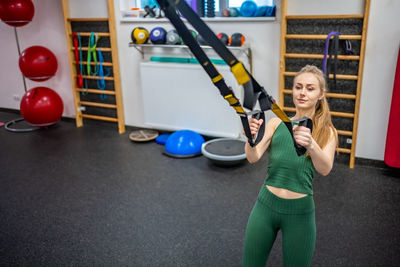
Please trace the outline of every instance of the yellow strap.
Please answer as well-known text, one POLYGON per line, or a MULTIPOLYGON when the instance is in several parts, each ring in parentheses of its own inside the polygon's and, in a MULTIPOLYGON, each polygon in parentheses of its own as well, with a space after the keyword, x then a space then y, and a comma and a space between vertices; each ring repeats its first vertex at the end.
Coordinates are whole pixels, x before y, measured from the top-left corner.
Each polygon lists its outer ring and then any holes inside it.
POLYGON ((228 101, 230 105, 233 105, 239 102, 238 101, 232 94, 230 94, 224 97, 227 101, 228 101))
POLYGON ((244 114, 246 113, 242 106, 238 105, 234 105, 240 101, 235 97, 232 95, 234 94, 229 94, 224 97, 229 103, 236 111, 236 112, 240 114, 244 114))
POLYGON ((242 63, 240 62, 237 63, 231 67, 231 71, 234 75, 236 79, 240 85, 244 84, 250 81, 250 78, 245 69, 242 63))
POLYGON ((241 107, 243 106, 232 106, 236 111, 236 112, 241 114, 245 114, 245 112, 243 108, 241 107))
POLYGON ((273 103, 271 108, 274 113, 284 122, 291 122, 289 118, 287 116, 276 103, 273 103))
POLYGON ((219 75, 213 78, 212 77, 212 82, 215 83, 216 83, 222 79, 223 78, 222 75, 219 74, 219 75))

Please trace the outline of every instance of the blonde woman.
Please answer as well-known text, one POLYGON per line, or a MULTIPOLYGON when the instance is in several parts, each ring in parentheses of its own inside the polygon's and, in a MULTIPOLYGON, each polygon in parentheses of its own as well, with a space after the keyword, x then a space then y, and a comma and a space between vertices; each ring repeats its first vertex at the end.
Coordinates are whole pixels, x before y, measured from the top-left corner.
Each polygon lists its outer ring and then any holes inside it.
MULTIPOLYGON (((308 150, 304 156, 297 156, 290 133, 282 121, 278 118, 273 118, 267 122, 263 138, 259 144, 252 148, 247 142, 245 149, 247 158, 250 163, 256 163, 268 149, 269 154, 268 171, 267 177, 259 193, 258 198, 249 217, 244 246, 243 266, 259 267, 265 265, 279 229, 282 233, 284 267, 292 266, 305 267, 310 265, 315 245, 316 231, 312 181, 315 170, 322 175, 328 175, 332 168, 338 140, 336 130, 332 124, 326 97, 326 82, 322 71, 314 66, 306 65, 295 75, 293 89, 293 102, 296 108, 296 113, 292 120, 307 116, 313 120, 313 131, 305 127, 299 126, 294 126, 294 140, 308 150)), ((256 135, 263 120, 249 119, 252 134, 256 135)))

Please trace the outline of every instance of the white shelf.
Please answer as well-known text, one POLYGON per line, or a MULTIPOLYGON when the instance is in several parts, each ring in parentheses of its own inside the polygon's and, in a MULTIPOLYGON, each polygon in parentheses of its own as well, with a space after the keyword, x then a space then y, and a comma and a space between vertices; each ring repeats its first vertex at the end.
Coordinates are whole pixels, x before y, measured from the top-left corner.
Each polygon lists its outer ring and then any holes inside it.
MULTIPOLYGON (((186 49, 189 47, 185 45, 177 45, 159 44, 135 44, 131 42, 129 44, 129 47, 135 47, 154 48, 158 47, 165 48, 178 48, 182 49, 182 48, 186 49)), ((240 47, 229 46, 225 46, 229 49, 232 50, 237 50, 244 51, 250 49, 247 45, 244 45, 240 47)), ((202 44, 201 48, 206 49, 214 49, 210 46, 203 46, 202 44)))
MULTIPOLYGON (((191 53, 188 46, 184 45, 178 45, 158 44, 134 44, 133 42, 129 42, 129 47, 133 47, 134 48, 141 53, 144 58, 144 53, 143 49, 145 49, 150 48, 148 49, 157 48, 162 48, 179 49, 183 50, 187 52, 191 55, 191 53)), ((251 66, 251 52, 250 47, 248 44, 244 43, 245 44, 240 47, 226 46, 229 50, 242 52, 243 53, 249 58, 250 64, 251 66)), ((202 45, 201 48, 204 49, 211 49, 213 50, 214 48, 210 46, 206 46, 202 45)))
MULTIPOLYGON (((203 21, 210 22, 260 22, 275 21, 277 17, 215 17, 213 18, 202 18, 203 21)), ((165 23, 169 23, 169 20, 166 18, 140 18, 124 17, 119 21, 128 23, 129 22, 135 22, 146 23, 144 22, 153 23, 157 22, 165 23)), ((183 21, 187 21, 186 19, 182 19, 183 21)))

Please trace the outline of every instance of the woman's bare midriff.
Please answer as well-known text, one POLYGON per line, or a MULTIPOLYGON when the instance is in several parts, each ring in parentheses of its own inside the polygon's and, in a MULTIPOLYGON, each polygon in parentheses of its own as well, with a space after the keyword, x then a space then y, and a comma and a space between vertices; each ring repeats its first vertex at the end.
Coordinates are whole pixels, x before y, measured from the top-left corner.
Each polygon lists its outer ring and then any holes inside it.
POLYGON ((287 199, 295 199, 307 196, 307 194, 300 193, 296 192, 281 188, 274 187, 272 186, 266 185, 266 186, 271 192, 279 197, 287 199))

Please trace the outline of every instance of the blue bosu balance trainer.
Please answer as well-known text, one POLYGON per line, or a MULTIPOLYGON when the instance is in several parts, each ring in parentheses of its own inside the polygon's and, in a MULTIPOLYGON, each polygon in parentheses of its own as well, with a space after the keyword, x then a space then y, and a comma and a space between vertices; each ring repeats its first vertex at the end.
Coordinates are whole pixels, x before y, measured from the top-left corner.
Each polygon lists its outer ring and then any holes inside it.
POLYGON ((203 137, 199 134, 193 131, 189 130, 181 130, 173 133, 169 136, 165 143, 165 148, 163 152, 166 155, 176 158, 186 158, 193 157, 201 155, 201 145, 205 142, 203 137))

